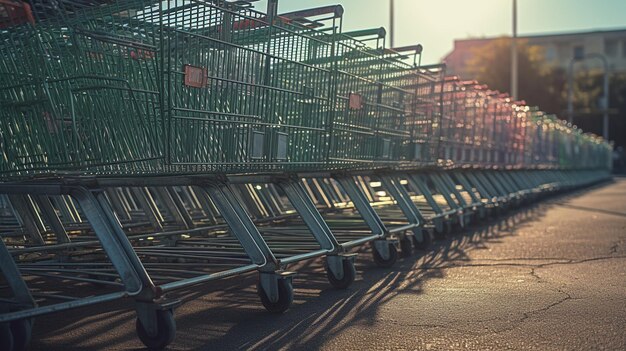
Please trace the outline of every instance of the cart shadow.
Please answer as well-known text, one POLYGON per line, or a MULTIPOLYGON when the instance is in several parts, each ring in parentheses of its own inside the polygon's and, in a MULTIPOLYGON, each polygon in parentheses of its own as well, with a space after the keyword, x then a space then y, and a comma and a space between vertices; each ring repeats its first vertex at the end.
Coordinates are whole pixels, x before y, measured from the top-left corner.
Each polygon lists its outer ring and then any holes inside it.
MULTIPOLYGON (((514 230, 529 220, 538 218, 546 210, 541 206, 527 209, 488 224, 468 230, 444 241, 436 242, 429 251, 401 259, 392 269, 377 268, 370 262, 368 252, 362 252, 357 263, 357 270, 362 273, 357 281, 348 290, 340 291, 329 288, 320 262, 316 261, 297 267, 301 273, 295 283, 297 296, 294 306, 283 316, 270 316, 266 313, 253 313, 240 320, 223 320, 224 316, 232 315, 231 311, 219 308, 201 312, 206 324, 217 330, 215 322, 222 327, 233 323, 226 333, 219 335, 207 334, 203 326, 197 326, 198 316, 186 315, 180 319, 180 326, 189 325, 190 329, 178 335, 186 339, 195 337, 199 340, 188 340, 190 344, 201 343, 195 350, 224 349, 254 350, 295 349, 319 349, 323 343, 352 325, 370 325, 376 322, 378 311, 387 302, 402 294, 423 294, 424 283, 431 279, 445 279, 443 268, 452 264, 469 261, 469 251, 488 248, 509 236, 515 235, 514 230)), ((226 290, 221 295, 222 299, 238 299, 226 290)))
MULTIPOLYGON (((359 274, 354 284, 346 290, 334 290, 328 283, 321 259, 307 261, 289 268, 300 273, 294 280, 295 298, 293 307, 283 315, 273 315, 265 312, 256 294, 257 275, 253 273, 221 280, 179 292, 176 297, 185 302, 176 310, 177 339, 169 349, 218 350, 320 349, 325 341, 356 324, 366 325, 375 323, 379 309, 387 302, 402 294, 424 294, 424 283, 432 279, 445 279, 445 268, 455 264, 468 263, 470 251, 488 249, 514 235, 529 222, 542 218, 548 209, 598 187, 593 188, 554 197, 546 201, 526 207, 484 224, 471 227, 443 241, 436 241, 429 249, 401 259, 390 269, 377 268, 370 260, 370 249, 362 249, 355 264, 359 274)), ((135 333, 135 315, 131 301, 125 300, 88 307, 73 311, 45 316, 37 319, 31 350, 44 350, 143 349, 135 333)))

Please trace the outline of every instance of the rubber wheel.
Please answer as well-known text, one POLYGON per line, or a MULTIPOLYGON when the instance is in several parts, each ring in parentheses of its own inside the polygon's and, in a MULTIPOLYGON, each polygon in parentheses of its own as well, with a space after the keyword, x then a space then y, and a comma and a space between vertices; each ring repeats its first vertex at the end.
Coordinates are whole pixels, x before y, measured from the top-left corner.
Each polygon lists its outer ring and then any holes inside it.
POLYGON ((168 345, 174 340, 176 332, 176 325, 172 310, 156 310, 157 335, 151 337, 144 328, 139 318, 136 321, 136 329, 139 338, 148 349, 157 350, 165 348, 168 345))
POLYGON ((437 234, 441 234, 445 235, 445 234, 447 227, 447 223, 446 221, 442 221, 438 223, 440 224, 438 226, 437 223, 435 223, 433 232, 434 232, 433 234, 436 238, 437 234))
POLYGON ((430 246, 432 243, 432 239, 430 234, 428 231, 424 230, 422 233, 422 240, 420 241, 418 240, 416 235, 413 235, 412 239, 414 247, 419 250, 427 250, 430 246))
POLYGON ((502 206, 504 205, 500 205, 500 206, 495 207, 493 214, 495 218, 496 217, 497 218, 503 215, 504 211, 504 210, 502 206))
POLYGON ((278 299, 276 302, 272 302, 266 294, 262 287, 260 281, 257 285, 257 292, 264 307, 271 313, 279 314, 283 313, 289 309, 293 301, 293 288, 291 280, 285 279, 277 279, 278 289, 278 299))
POLYGON ((343 278, 338 280, 327 266, 326 268, 327 276, 328 280, 333 287, 337 289, 345 289, 349 287, 354 281, 356 276, 356 270, 354 264, 351 260, 345 259, 342 261, 343 271, 343 278))
POLYGON ((29 345, 32 333, 32 322, 27 319, 22 319, 10 322, 10 329, 12 334, 13 340, 13 351, 22 351, 26 350, 27 346, 29 345))
POLYGON ((403 257, 407 257, 412 255, 413 251, 412 239, 407 236, 405 236, 400 240, 399 241, 401 254, 403 257))
POLYGON ((459 220, 452 225, 451 231, 451 235, 458 235, 462 233, 465 229, 466 228, 461 225, 461 220, 459 217, 459 220))
POLYGON ((475 227, 479 224, 480 220, 479 210, 477 209, 476 211, 472 213, 470 220, 470 227, 475 227))
POLYGON ((453 233, 456 233, 456 227, 458 224, 458 222, 454 223, 449 220, 445 225, 445 233, 447 236, 451 236, 455 234, 453 233))
POLYGON ((464 218, 465 222, 463 229, 468 229, 473 227, 475 223, 475 217, 476 219, 475 213, 472 213, 470 214, 464 218))
POLYGON ((446 240, 446 230, 447 224, 444 224, 444 230, 440 231, 435 230, 433 233, 433 236, 434 240, 438 241, 442 241, 446 240))
POLYGON ((389 258, 385 260, 385 259, 382 258, 378 252, 374 247, 372 251, 373 255, 373 259, 377 266, 384 268, 389 268, 393 266, 397 260, 398 256, 398 253, 396 248, 394 244, 390 242, 389 244, 388 242, 389 248, 389 258))
POLYGON ((14 345, 13 337, 11 329, 8 323, 4 323, 0 324, 0 350, 12 350, 14 345))

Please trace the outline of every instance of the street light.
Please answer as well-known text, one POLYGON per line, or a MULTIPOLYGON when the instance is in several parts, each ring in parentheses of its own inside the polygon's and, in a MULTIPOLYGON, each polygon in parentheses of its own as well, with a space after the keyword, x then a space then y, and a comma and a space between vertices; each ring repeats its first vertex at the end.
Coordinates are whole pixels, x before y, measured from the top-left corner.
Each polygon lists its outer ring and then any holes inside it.
POLYGON ((609 139, 609 67, 608 62, 605 56, 601 54, 595 53, 584 55, 580 55, 580 53, 575 52, 575 56, 570 60, 568 70, 568 122, 573 125, 573 117, 574 113, 573 106, 573 66, 576 61, 581 61, 587 59, 598 59, 602 61, 604 69, 603 86, 603 98, 601 107, 603 111, 603 138, 608 141, 609 139))
POLYGON ((512 22, 513 31, 512 31, 511 54, 511 94, 513 101, 517 101, 518 97, 518 65, 517 42, 517 0, 513 0, 512 5, 513 5, 512 22))
POLYGON ((389 25, 390 31, 389 30, 390 37, 390 47, 393 48, 394 48, 394 0, 390 0, 390 6, 389 10, 390 14, 390 27, 389 25))

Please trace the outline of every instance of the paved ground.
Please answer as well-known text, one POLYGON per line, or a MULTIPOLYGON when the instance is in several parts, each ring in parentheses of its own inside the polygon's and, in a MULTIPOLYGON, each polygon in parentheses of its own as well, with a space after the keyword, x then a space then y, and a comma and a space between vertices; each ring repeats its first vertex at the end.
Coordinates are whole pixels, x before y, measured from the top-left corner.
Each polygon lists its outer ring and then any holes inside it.
MULTIPOLYGON (((178 335, 171 350, 250 350, 254 349, 363 350, 494 350, 513 349, 536 350, 626 350, 626 178, 618 178, 612 183, 586 191, 550 200, 498 223, 493 223, 437 244, 432 252, 401 260, 392 270, 375 268, 364 254, 358 263, 359 275, 354 285, 344 292, 329 288, 318 261, 302 268, 296 282, 296 300, 292 309, 283 316, 268 315, 259 304, 253 287, 254 277, 232 279, 211 290, 196 292, 185 297, 190 300, 177 310, 178 335)), ((134 315, 117 304, 111 304, 40 318, 37 322, 32 349, 41 350, 101 349, 106 350, 142 348, 134 333, 134 315)))

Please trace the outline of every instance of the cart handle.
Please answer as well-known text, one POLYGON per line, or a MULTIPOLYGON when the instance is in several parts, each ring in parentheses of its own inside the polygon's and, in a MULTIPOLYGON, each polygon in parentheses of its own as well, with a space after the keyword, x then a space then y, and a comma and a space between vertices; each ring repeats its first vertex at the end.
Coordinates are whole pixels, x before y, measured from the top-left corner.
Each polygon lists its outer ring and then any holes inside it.
POLYGON ((344 10, 343 6, 339 5, 332 5, 330 6, 326 6, 308 9, 279 14, 278 17, 286 18, 291 20, 299 18, 305 18, 319 16, 329 14, 333 14, 329 19, 335 18, 339 18, 343 16, 344 10))
POLYGON ((386 29, 383 27, 378 27, 380 28, 375 28, 360 30, 353 31, 349 32, 344 32, 340 35, 345 36, 354 39, 361 37, 374 36, 378 38, 376 39, 381 39, 385 37, 386 35, 386 29))
POLYGON ((399 53, 413 51, 417 54, 421 54, 423 50, 423 46, 420 44, 416 44, 418 45, 413 45, 398 47, 390 48, 391 51, 399 53))

